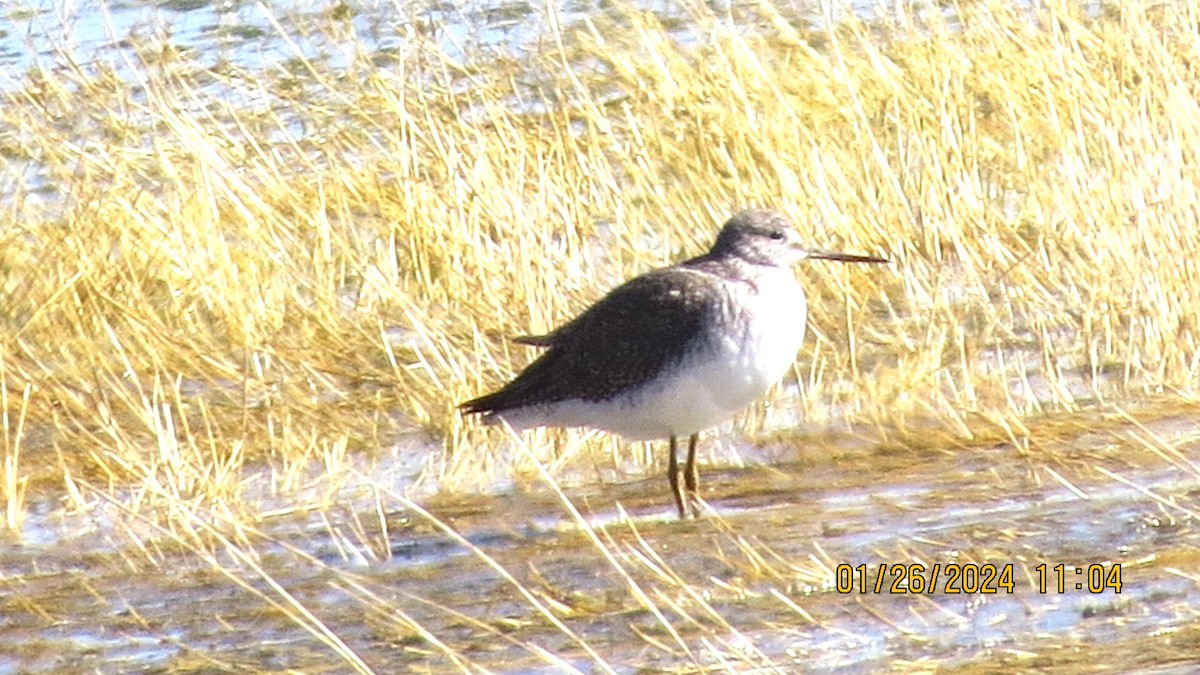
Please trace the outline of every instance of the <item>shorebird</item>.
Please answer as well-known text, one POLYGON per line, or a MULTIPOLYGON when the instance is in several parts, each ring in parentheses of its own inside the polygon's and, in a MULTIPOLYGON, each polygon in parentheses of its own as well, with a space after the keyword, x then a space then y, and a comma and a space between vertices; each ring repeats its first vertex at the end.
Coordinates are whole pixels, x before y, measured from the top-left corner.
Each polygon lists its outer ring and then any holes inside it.
POLYGON ((787 217, 769 210, 745 210, 733 216, 721 230, 708 253, 638 276, 620 285, 569 322, 544 335, 514 338, 517 343, 546 349, 502 389, 460 404, 463 414, 482 414, 486 423, 505 422, 516 430, 545 426, 596 428, 634 440, 669 439, 668 479, 681 520, 687 517, 686 501, 693 516, 698 515, 699 485, 695 454, 700 432, 721 423, 763 395, 793 364, 804 339, 807 314, 806 297, 790 266, 807 258, 862 263, 887 263, 883 258, 826 251, 805 247, 787 217), (679 437, 689 437, 682 489, 677 454, 679 437))

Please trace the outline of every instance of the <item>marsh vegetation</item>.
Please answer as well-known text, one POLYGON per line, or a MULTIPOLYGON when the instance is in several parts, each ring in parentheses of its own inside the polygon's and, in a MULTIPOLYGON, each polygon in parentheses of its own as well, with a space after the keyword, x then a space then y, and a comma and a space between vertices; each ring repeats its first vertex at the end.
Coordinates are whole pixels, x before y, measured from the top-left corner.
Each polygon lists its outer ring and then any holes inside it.
POLYGON ((197 46, 159 24, 134 22, 93 52, 55 40, 49 11, 4 8, 31 51, 0 75, 0 429, 4 462, 0 485, 0 668, 77 672, 114 664, 131 670, 530 671, 937 669, 1084 669, 1095 659, 1149 667, 1200 661, 1196 615, 1200 344, 1200 3, 903 3, 868 9, 763 3, 407 6, 333 3, 314 11, 238 5, 157 10, 215 16, 197 46), (704 249, 725 217, 746 205, 786 211, 815 246, 888 256, 892 268, 868 276, 835 266, 802 266, 813 328, 791 376, 763 403, 716 432, 703 461, 712 517, 675 524, 660 478, 665 459, 650 448, 576 430, 510 434, 464 422, 454 406, 512 376, 531 356, 508 337, 549 329, 625 278, 704 249), (1014 594, 839 594, 838 564, 1011 564, 1014 594), (1123 590, 1037 592, 1036 565, 1123 565, 1123 590))

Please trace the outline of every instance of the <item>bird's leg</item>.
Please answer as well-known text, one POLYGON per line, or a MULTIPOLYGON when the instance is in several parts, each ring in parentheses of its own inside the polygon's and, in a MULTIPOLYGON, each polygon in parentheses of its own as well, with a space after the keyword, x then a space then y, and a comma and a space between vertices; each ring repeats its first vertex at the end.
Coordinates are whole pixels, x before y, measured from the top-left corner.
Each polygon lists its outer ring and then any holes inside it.
POLYGON ((687 458, 684 471, 685 484, 690 508, 693 517, 698 517, 699 513, 698 500, 699 500, 698 485, 698 469, 696 463, 696 451, 699 437, 698 433, 690 435, 687 458))
POLYGON ((686 515, 684 503, 684 496, 679 483, 679 475, 678 464, 676 455, 677 451, 677 439, 675 435, 671 435, 669 444, 668 480, 678 509, 680 520, 684 519, 686 515))

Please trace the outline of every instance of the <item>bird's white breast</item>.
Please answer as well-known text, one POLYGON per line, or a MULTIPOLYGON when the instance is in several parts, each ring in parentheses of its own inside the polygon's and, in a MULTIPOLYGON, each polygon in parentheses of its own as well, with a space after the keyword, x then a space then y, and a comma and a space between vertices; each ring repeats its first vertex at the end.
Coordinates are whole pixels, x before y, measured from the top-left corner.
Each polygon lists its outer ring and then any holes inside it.
POLYGON ((715 405, 726 412, 720 419, 729 417, 763 395, 771 386, 780 380, 792 365, 803 342, 806 318, 806 306, 804 293, 789 269, 779 268, 757 277, 753 286, 743 283, 730 283, 740 310, 736 328, 722 337, 723 345, 715 354, 708 368, 696 372, 704 376, 701 384, 715 405))

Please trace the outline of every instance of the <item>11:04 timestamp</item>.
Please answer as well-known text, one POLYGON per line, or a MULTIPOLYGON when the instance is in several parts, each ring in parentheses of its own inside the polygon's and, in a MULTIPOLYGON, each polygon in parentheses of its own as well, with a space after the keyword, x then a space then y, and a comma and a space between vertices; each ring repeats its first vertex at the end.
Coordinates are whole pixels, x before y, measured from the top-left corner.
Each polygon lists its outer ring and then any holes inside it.
MULTIPOLYGON (((836 589, 838 593, 891 593, 933 594, 939 591, 945 594, 996 594, 1001 592, 1014 593, 1014 564, 936 563, 930 566, 918 563, 881 563, 871 583, 867 576, 876 570, 864 564, 856 566, 844 562, 836 567, 836 589)), ((1035 574, 1026 577, 1039 594, 1055 593, 1062 594, 1072 590, 1099 594, 1109 590, 1119 594, 1122 590, 1122 563, 1094 564, 1077 567, 1060 564, 1041 563, 1033 567, 1035 574)))
POLYGON ((1091 564, 1086 567, 1069 567, 1065 564, 1049 565, 1042 563, 1033 568, 1037 574, 1038 591, 1043 594, 1050 592, 1065 593, 1069 587, 1078 590, 1086 590, 1090 593, 1100 593, 1110 589, 1117 593, 1121 593, 1122 581, 1121 577, 1122 565, 1118 563, 1110 566, 1099 564, 1091 564))

